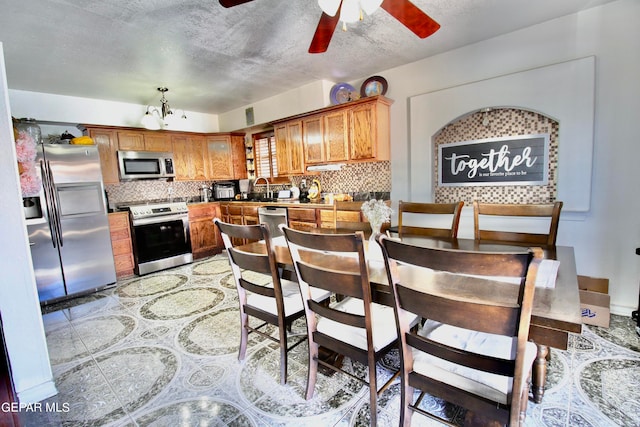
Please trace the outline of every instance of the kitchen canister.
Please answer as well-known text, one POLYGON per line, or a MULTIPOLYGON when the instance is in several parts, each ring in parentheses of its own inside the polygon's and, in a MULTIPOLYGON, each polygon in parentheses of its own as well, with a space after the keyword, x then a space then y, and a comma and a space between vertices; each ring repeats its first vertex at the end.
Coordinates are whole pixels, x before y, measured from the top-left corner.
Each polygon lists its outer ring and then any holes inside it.
POLYGON ((21 118, 16 125, 19 131, 24 131, 28 133, 32 137, 35 144, 40 144, 41 142, 42 134, 40 126, 37 123, 35 119, 31 118, 21 118))

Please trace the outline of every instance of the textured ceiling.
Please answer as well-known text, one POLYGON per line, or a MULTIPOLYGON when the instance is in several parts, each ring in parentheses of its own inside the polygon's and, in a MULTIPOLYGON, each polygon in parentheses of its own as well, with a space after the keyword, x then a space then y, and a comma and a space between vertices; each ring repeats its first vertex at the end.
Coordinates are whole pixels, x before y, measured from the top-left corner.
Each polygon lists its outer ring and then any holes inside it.
POLYGON ((420 39, 381 9, 357 24, 349 25, 347 33, 337 28, 326 54, 306 53, 321 14, 316 0, 258 0, 226 10, 215 0, 0 0, 0 39, 3 43, 9 88, 23 90, 110 100, 141 104, 159 104, 158 86, 168 86, 167 98, 173 107, 192 111, 219 114, 321 79, 337 82, 365 78, 386 69, 412 62, 449 50, 612 1, 608 0, 412 0, 417 6, 441 24, 442 28, 430 38, 420 39))

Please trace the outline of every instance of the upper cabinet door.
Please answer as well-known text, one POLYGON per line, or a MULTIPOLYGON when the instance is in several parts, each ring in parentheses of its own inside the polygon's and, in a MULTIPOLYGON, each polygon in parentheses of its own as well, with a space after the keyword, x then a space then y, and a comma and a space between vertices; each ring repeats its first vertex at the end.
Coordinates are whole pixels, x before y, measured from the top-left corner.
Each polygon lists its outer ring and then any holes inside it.
POLYGON ((117 131, 118 143, 118 150, 127 151, 141 151, 145 150, 144 138, 144 134, 142 132, 130 131, 117 131))
POLYGON ((88 129, 88 134, 93 140, 98 149, 100 160, 103 179, 104 184, 112 184, 119 183, 118 164, 116 152, 118 147, 117 136, 116 131, 104 129, 88 129))
POLYGON ((189 135, 185 136, 172 136, 172 144, 174 159, 174 164, 176 175, 176 180, 191 181, 201 181, 207 179, 208 163, 205 156, 205 138, 198 135, 189 135))
POLYGON ((247 163, 246 151, 245 144, 245 134, 239 134, 237 135, 231 135, 231 146, 233 157, 233 173, 234 179, 244 179, 248 178, 247 163))
POLYGON ((304 145, 305 161, 306 164, 311 164, 323 162, 326 160, 324 143, 323 120, 323 116, 314 116, 303 120, 303 124, 302 128, 304 145))
POLYGON ((325 160, 329 162, 340 161, 346 161, 349 157, 349 135, 348 116, 345 110, 327 113, 324 117, 324 133, 325 155, 325 160))
POLYGON ((290 165, 288 149, 288 139, 287 126, 285 123, 278 125, 274 128, 274 133, 276 145, 277 172, 277 176, 284 176, 289 174, 291 169, 290 165))
POLYGON ((367 105, 355 106, 350 110, 351 138, 351 142, 350 159, 355 160, 359 160, 375 158, 377 146, 376 141, 375 105, 367 105))
POLYGON ((304 157, 302 135, 302 121, 297 121, 292 123, 288 123, 287 126, 289 161, 290 163, 289 174, 302 174, 304 171, 304 157))
POLYGON ((211 136, 206 138, 207 154, 209 166, 209 178, 214 180, 227 179, 234 179, 233 164, 233 153, 230 136, 211 136))
POLYGON ((171 152, 172 148, 171 135, 166 133, 150 132, 144 132, 144 147, 145 151, 162 152, 171 152))

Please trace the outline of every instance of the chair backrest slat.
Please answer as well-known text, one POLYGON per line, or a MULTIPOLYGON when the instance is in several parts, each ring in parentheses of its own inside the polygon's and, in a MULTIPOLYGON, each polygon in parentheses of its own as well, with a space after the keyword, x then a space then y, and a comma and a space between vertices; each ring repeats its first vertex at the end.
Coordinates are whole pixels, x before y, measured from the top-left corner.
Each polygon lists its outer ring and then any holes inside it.
POLYGON ((514 376, 515 363, 511 360, 498 359, 468 352, 458 351, 440 343, 415 334, 406 334, 406 341, 408 345, 416 349, 456 364, 465 366, 470 368, 505 376, 514 376))
POLYGON ((365 316, 353 314, 333 309, 322 304, 317 303, 311 300, 309 301, 309 305, 312 311, 321 316, 332 320, 339 323, 361 328, 366 328, 366 320, 365 316))
MULTIPOLYGON (((517 335, 520 305, 506 305, 502 306, 467 300, 456 300, 435 295, 425 294, 417 290, 399 284, 398 291, 399 304, 405 309, 422 317, 464 328, 477 330, 481 332, 513 336, 517 335)), ((513 284, 505 284, 505 288, 513 288, 513 284)))
POLYGON ((257 272, 267 274, 271 274, 271 268, 268 256, 267 254, 258 254, 239 251, 234 248, 230 248, 229 253, 233 262, 243 269, 251 270, 257 272))
POLYGON ((539 204, 510 204, 482 203, 474 200, 474 236, 476 240, 501 241, 506 241, 539 245, 552 246, 556 244, 560 215, 563 206, 563 202, 557 201, 553 203, 539 204), (511 217, 526 217, 537 218, 544 217, 549 218, 549 231, 545 233, 499 230, 482 228, 480 224, 481 216, 488 216, 511 217))
POLYGON ((398 211, 398 232, 400 236, 413 235, 418 235, 445 238, 457 238, 460 219, 464 202, 462 201, 455 203, 434 203, 408 202, 400 200, 398 211), (434 215, 451 215, 451 225, 447 228, 427 226, 406 225, 407 214, 421 214, 429 216, 434 215))
POLYGON ((299 279, 303 280, 311 286, 328 290, 334 293, 346 296, 350 296, 362 299, 363 297, 362 282, 359 271, 350 272, 330 270, 325 268, 320 268, 301 261, 298 264, 299 279))
POLYGON ((385 244, 390 257, 396 259, 401 259, 411 264, 427 268, 459 274, 474 274, 488 276, 524 277, 527 267, 532 255, 528 252, 512 253, 463 251, 451 249, 429 248, 421 248, 415 251, 413 246, 392 240, 387 240, 385 244))

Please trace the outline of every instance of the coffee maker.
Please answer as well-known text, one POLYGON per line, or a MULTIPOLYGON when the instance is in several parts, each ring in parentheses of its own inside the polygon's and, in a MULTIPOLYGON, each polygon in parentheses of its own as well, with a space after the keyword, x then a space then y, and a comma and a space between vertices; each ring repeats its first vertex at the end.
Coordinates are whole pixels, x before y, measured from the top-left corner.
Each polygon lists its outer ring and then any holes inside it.
POLYGON ((200 196, 201 202, 208 202, 213 199, 212 198, 212 189, 211 187, 207 185, 203 185, 200 189, 200 196))
POLYGON ((302 179, 299 187, 300 191, 299 199, 300 203, 308 203, 310 202, 309 195, 309 189, 306 182, 306 179, 302 179))

